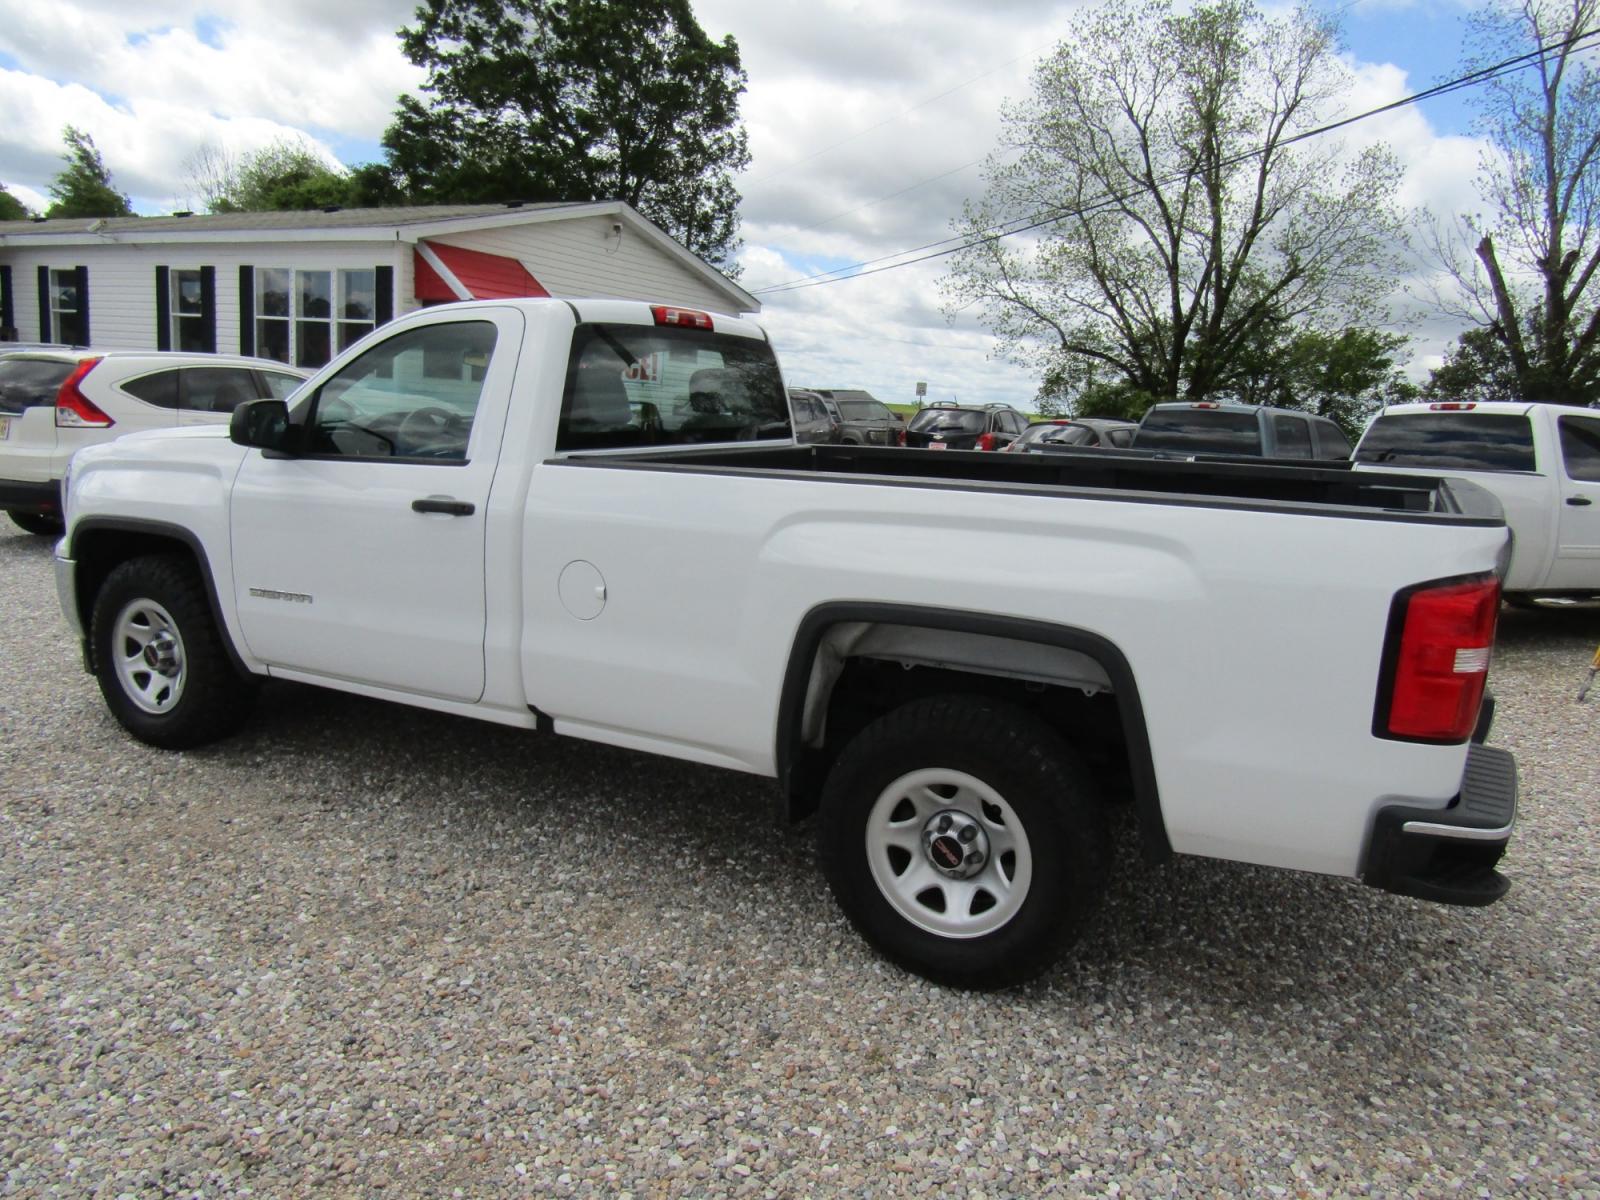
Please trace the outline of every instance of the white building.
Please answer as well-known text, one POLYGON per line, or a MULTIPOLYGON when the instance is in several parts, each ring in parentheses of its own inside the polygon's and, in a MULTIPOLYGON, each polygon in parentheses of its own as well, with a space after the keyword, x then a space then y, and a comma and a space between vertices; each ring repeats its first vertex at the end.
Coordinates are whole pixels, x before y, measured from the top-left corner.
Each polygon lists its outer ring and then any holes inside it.
POLYGON ((0 340, 62 342, 108 349, 185 349, 261 355, 306 367, 317 367, 375 326, 417 307, 460 299, 550 295, 640 299, 733 313, 759 311, 759 301, 620 201, 570 204, 502 204, 96 219, 0 221, 0 340))

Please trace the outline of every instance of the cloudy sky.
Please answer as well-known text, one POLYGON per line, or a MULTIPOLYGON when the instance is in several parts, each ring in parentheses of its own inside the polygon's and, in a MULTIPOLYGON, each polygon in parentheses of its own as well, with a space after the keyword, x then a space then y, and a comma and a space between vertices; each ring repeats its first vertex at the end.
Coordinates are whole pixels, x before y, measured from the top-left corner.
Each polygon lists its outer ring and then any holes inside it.
MULTIPOLYGON (((745 287, 757 293, 831 268, 873 260, 948 237, 963 200, 981 191, 980 162, 995 143, 1001 103, 1027 94, 1030 68, 1070 27, 1076 4, 1028 0, 693 0, 707 33, 736 37, 750 80, 743 110, 755 161, 741 180, 745 287)), ((198 207, 184 165, 204 142, 244 152, 286 135, 302 134, 345 163, 373 160, 397 95, 421 81, 399 52, 393 31, 410 19, 414 3, 399 0, 0 0, 0 182, 27 204, 42 209, 50 179, 61 166, 61 128, 70 122, 91 132, 118 184, 146 214, 198 207)), ((945 318, 938 287, 944 260, 820 286, 764 295, 764 316, 792 383, 866 387, 886 400, 911 400, 916 380, 928 381, 930 398, 1029 403, 1036 382, 1028 372, 991 357, 992 340, 970 317, 945 318)), ((1354 80, 1348 111, 1358 112, 1412 93, 1455 72, 1465 8, 1455 0, 1338 0, 1354 80)), ((1450 97, 1363 122, 1342 134, 1347 147, 1385 140, 1408 167, 1402 202, 1443 213, 1477 208, 1472 182, 1479 151, 1461 101, 1450 97)), ((1436 362, 1450 327, 1420 317, 1410 325, 1414 373, 1436 362)))

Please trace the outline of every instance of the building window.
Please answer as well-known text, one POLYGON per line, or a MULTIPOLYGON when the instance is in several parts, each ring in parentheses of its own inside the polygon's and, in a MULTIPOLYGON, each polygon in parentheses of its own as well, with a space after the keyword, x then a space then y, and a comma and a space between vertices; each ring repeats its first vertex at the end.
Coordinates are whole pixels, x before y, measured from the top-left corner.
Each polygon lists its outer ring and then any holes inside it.
POLYGON ((208 343, 201 269, 176 269, 170 272, 171 345, 173 349, 188 352, 206 352, 212 348, 208 343))
POLYGON ((85 345, 82 316, 82 300, 79 289, 79 273, 73 269, 52 269, 49 273, 50 328, 55 341, 68 345, 85 345))
POLYGON ((337 270, 306 270, 283 268, 258 268, 255 273, 256 354, 312 369, 328 362, 337 350, 342 351, 376 326, 376 273, 374 269, 337 270))

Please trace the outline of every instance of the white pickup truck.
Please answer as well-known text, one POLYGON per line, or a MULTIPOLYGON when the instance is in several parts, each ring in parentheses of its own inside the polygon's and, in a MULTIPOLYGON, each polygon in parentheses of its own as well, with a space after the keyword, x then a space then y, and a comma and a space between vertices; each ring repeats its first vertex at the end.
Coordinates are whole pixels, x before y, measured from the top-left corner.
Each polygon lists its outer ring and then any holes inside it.
POLYGON ((1501 503, 1513 535, 1513 550, 1503 586, 1508 599, 1516 601, 1538 597, 1600 597, 1600 411, 1539 403, 1503 402, 1432 402, 1384 407, 1367 428, 1353 456, 1359 470, 1439 473, 1469 479, 1493 493, 1501 503))
POLYGON ((1130 803, 1148 859, 1186 853, 1354 877, 1387 890, 1451 903, 1490 904, 1508 885, 1496 869, 1514 823, 1516 774, 1510 754, 1483 745, 1492 705, 1484 696, 1507 533, 1497 504, 1472 484, 1301 467, 1168 462, 1106 454, 1031 456, 794 444, 780 371, 762 329, 742 319, 633 302, 533 300, 448 305, 399 318, 342 354, 290 398, 242 405, 230 429, 137 434, 75 455, 66 485, 66 535, 56 548, 59 597, 112 713, 134 736, 161 747, 194 746, 236 728, 261 677, 282 678, 776 778, 784 816, 815 815, 823 865, 839 902, 860 930, 892 959, 932 978, 974 987, 1012 983, 1042 970, 1078 937, 1109 881, 1108 803, 1130 803))

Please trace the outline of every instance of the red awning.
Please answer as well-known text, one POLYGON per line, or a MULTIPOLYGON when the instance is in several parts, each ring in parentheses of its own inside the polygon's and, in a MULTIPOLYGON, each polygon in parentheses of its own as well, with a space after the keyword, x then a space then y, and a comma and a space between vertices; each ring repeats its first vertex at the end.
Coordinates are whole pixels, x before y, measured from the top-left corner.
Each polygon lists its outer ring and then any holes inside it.
POLYGON ((550 293, 516 259, 441 243, 422 242, 414 252, 415 296, 418 301, 453 301, 467 299, 498 299, 524 297, 547 297, 550 293))

